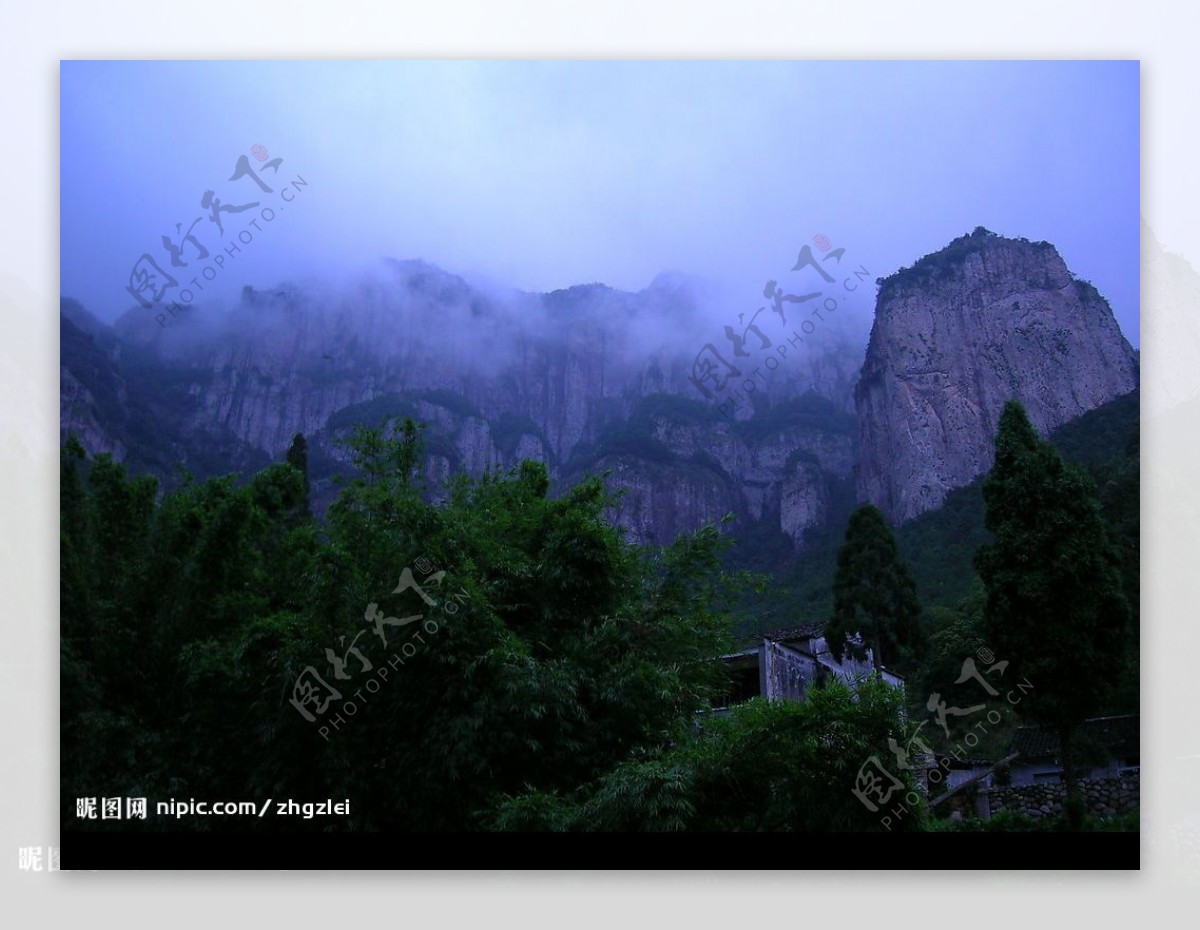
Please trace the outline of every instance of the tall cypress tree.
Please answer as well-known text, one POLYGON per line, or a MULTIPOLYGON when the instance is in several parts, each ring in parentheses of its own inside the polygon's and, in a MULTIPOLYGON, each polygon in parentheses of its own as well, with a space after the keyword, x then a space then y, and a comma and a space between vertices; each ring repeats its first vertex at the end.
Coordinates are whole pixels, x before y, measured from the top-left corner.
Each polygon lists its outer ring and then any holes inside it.
POLYGON ((870 646, 877 672, 886 663, 902 663, 924 643, 919 621, 920 608, 912 575, 899 555, 893 534, 882 513, 873 505, 864 505, 851 514, 843 544, 838 553, 836 574, 833 589, 833 613, 826 625, 825 636, 832 652, 840 661, 847 652, 861 660, 870 646))
POLYGON ((286 455, 286 462, 298 469, 303 476, 303 490, 302 513, 307 517, 310 513, 310 489, 307 446, 306 439, 302 433, 296 433, 286 455))
POLYGON ((974 561, 987 590, 983 627, 991 647, 1034 685, 1017 708, 1029 719, 1055 729, 1061 742, 1064 772, 1072 811, 1079 812, 1072 746, 1074 732, 1086 718, 1100 711, 1121 669, 1124 652, 1132 647, 1129 605, 1123 591, 1118 558, 1108 534, 1095 488, 1085 471, 1065 462, 1051 444, 1039 438, 1020 403, 1009 401, 1003 410, 997 435, 995 464, 983 486, 987 527, 995 539, 978 550, 974 561))

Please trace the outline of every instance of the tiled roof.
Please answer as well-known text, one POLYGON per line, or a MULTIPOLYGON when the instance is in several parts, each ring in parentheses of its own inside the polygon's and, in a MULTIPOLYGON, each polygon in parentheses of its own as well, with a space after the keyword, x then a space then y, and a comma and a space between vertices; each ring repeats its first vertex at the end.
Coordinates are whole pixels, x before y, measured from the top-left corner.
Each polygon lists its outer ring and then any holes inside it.
POLYGON ((797 626, 745 633, 738 636, 737 640, 741 647, 747 649, 756 649, 764 639, 778 643, 793 643, 799 641, 804 641, 824 635, 824 622, 814 622, 797 626))
POLYGON ((758 632, 752 635, 759 640, 765 639, 775 642, 783 643, 820 637, 824 635, 824 622, 817 621, 797 626, 758 632))
MULTIPOLYGON (((1075 740, 1076 744, 1086 742, 1099 745, 1111 751, 1120 749, 1138 751, 1140 715, 1127 715, 1089 719, 1076 730, 1075 740)), ((1059 754, 1060 744, 1057 732, 1046 726, 1022 726, 1014 733, 1012 749, 1020 754, 1023 759, 1054 757, 1059 754)))

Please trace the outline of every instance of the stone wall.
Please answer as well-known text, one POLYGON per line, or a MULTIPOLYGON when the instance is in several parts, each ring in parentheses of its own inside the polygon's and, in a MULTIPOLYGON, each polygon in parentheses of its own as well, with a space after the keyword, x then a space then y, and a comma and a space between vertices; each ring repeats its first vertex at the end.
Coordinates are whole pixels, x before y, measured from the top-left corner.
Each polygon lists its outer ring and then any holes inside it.
MULTIPOLYGON (((1062 811, 1066 788, 1061 782, 1019 786, 995 787, 986 791, 992 816, 1003 810, 1013 810, 1035 817, 1052 816, 1062 811)), ((1095 816, 1111 816, 1137 810, 1140 805, 1140 773, 1136 771, 1112 777, 1080 780, 1079 784, 1087 800, 1088 812, 1095 816)))

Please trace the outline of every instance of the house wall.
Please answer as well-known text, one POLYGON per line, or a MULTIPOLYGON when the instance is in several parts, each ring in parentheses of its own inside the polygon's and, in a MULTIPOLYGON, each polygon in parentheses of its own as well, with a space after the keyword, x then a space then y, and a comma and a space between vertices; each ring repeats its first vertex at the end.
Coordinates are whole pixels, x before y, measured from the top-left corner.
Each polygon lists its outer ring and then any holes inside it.
POLYGON ((882 679, 889 685, 894 688, 898 688, 903 687, 903 679, 885 669, 881 673, 882 679))
MULTIPOLYGON (((811 654, 801 652, 773 641, 765 640, 760 650, 760 667, 762 675, 762 694, 771 701, 784 698, 802 700, 808 686, 822 676, 839 679, 853 687, 875 673, 869 651, 866 661, 858 661, 847 655, 840 664, 832 656, 824 638, 814 638, 808 643, 811 654)), ((885 670, 882 676, 892 687, 902 687, 902 679, 885 670)))
MULTIPOLYGON (((950 769, 944 774, 939 792, 952 790, 971 780, 985 771, 990 766, 984 765, 963 769, 950 769)), ((986 783, 989 779, 981 779, 981 783, 986 783)))
POLYGON ((838 662, 833 656, 824 637, 817 637, 810 641, 810 649, 821 664, 840 679, 851 684, 856 681, 860 681, 874 673, 872 652, 868 649, 866 660, 857 660, 848 654, 844 655, 842 661, 838 662))
POLYGON ((1049 783, 1038 776, 1061 775, 1062 767, 1052 762, 1047 762, 1042 764, 1016 766, 1012 769, 1011 782, 1012 786, 1017 787, 1049 783))
POLYGON ((763 648, 763 664, 765 684, 764 695, 770 700, 788 699, 803 700, 807 687, 817 679, 817 671, 815 663, 812 659, 777 643, 766 641, 763 648))
MULTIPOLYGON (((1047 783, 1045 779, 1038 776, 1058 775, 1061 781, 1062 767, 1055 762, 1047 760, 1041 763, 1031 763, 1015 765, 1012 770, 1012 785, 1019 786, 1047 783)), ((1096 766, 1087 771, 1086 779, 1095 780, 1116 777, 1124 770, 1137 767, 1121 761, 1114 761, 1102 766, 1096 766)))

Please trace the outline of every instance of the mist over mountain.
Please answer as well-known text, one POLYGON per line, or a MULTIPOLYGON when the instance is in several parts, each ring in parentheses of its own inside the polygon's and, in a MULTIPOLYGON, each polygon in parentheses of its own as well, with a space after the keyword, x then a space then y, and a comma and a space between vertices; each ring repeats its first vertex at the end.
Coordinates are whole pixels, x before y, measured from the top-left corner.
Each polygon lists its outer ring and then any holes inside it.
POLYGON ((539 295, 475 283, 421 261, 389 261, 356 279, 258 290, 248 287, 228 312, 207 314, 198 306, 159 325, 146 311, 132 311, 108 327, 70 298, 62 301, 62 434, 76 433, 91 452, 108 452, 171 486, 180 464, 200 478, 280 460, 296 432, 307 436, 315 505, 321 511, 336 494, 335 476, 350 472, 340 441, 356 426, 407 416, 424 423, 429 493, 437 497, 452 472, 508 468, 527 458, 543 460, 559 488, 591 473, 608 473, 611 487, 624 492, 613 518, 639 542, 658 545, 727 513, 775 549, 800 549, 855 498, 875 502, 900 521, 938 504, 948 489, 965 485, 989 465, 996 412, 1009 396, 1025 401, 1038 428, 1048 430, 1137 387, 1137 360, 1099 293, 1071 277, 1054 247, 977 232, 881 282, 873 331, 851 309, 828 317, 802 347, 796 346, 735 411, 707 396, 693 380, 698 353, 709 343, 733 360, 738 346, 721 339, 722 320, 735 318, 729 299, 698 278, 665 273, 637 293, 591 283, 539 295))

